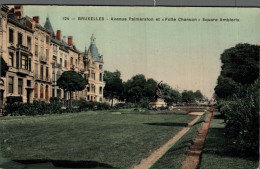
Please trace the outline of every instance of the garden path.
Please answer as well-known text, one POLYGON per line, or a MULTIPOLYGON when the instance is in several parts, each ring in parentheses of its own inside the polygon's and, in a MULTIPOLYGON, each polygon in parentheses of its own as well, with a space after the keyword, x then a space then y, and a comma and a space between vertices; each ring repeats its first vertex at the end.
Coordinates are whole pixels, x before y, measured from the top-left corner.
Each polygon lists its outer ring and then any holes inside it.
POLYGON ((183 128, 176 134, 166 143, 164 145, 157 149, 153 152, 146 158, 142 159, 140 163, 132 168, 133 169, 149 169, 162 155, 166 153, 169 148, 169 146, 175 143, 189 130, 191 126, 195 124, 204 113, 205 112, 197 112, 194 114, 190 114, 192 115, 196 115, 196 117, 189 122, 187 126, 183 128))
POLYGON ((186 154, 182 163, 181 169, 197 169, 199 165, 201 156, 205 142, 206 142, 206 138, 209 130, 211 119, 213 115, 214 107, 210 110, 210 112, 205 121, 201 127, 194 140, 192 145, 190 147, 186 154))

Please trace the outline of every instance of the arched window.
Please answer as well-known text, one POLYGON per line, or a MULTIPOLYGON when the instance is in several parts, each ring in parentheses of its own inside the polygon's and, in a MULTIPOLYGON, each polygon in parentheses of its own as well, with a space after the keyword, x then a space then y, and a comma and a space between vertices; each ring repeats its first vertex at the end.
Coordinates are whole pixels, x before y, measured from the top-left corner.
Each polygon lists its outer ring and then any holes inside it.
POLYGON ((35 83, 34 88, 34 98, 38 98, 38 85, 39 84, 35 83))
POLYGON ((43 93, 44 88, 43 90, 43 85, 41 83, 40 90, 40 98, 43 98, 44 96, 44 91, 43 93))
POLYGON ((49 100, 49 87, 50 86, 46 85, 45 92, 45 101, 48 102, 49 100))

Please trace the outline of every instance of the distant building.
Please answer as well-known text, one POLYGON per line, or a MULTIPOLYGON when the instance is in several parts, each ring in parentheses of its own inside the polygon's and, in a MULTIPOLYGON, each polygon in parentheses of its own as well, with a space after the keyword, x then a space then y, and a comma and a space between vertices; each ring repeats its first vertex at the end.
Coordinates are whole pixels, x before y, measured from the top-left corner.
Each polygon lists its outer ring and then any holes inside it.
POLYGON ((34 100, 50 101, 50 97, 58 97, 64 101, 68 99, 70 96, 57 86, 57 81, 58 79, 64 71, 73 70, 81 74, 84 78, 88 79, 89 83, 84 91, 76 92, 73 93, 73 99, 84 99, 88 101, 92 101, 103 102, 103 91, 105 84, 103 81, 103 56, 99 54, 98 50, 95 43, 95 38, 93 34, 89 48, 82 52, 77 49, 73 42, 73 37, 71 36, 66 37, 61 35, 61 30, 59 30, 55 33, 53 29, 49 18, 47 18, 44 27, 39 24, 40 17, 36 16, 32 18, 23 16, 23 10, 22 6, 16 6, 9 10, 8 6, 2 5, 0 7, 0 55, 8 65, 9 69, 5 77, 0 78, 0 106, 7 102, 11 102, 15 99, 17 101, 30 103, 34 100))

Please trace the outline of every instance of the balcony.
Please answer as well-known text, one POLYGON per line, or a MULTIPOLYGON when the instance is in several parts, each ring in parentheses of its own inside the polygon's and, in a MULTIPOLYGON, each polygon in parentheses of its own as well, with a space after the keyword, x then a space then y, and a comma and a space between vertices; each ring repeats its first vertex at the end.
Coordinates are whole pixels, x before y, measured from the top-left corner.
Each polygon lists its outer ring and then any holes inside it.
POLYGON ((42 76, 38 75, 34 75, 34 77, 37 81, 38 80, 46 82, 51 82, 51 78, 49 77, 42 76))
POLYGON ((48 60, 46 56, 42 55, 41 54, 39 58, 40 62, 42 62, 47 63, 48 60))
POLYGON ((81 68, 80 71, 80 73, 84 73, 85 72, 89 70, 85 68, 81 68))
POLYGON ((17 44, 16 46, 17 48, 27 52, 30 52, 31 49, 28 47, 21 44, 17 44))
POLYGON ((61 64, 54 62, 52 64, 52 68, 56 68, 61 69, 62 68, 62 64, 61 64))
POLYGON ((20 74, 27 75, 31 75, 32 71, 31 73, 28 69, 21 68, 17 68, 17 73, 20 74))

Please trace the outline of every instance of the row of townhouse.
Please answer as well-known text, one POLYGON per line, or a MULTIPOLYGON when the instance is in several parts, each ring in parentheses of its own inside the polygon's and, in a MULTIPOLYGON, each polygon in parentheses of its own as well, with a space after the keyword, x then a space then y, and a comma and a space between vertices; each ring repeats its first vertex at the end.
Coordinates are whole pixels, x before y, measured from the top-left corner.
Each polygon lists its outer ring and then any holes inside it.
POLYGON ((64 91, 57 86, 57 81, 61 74, 65 71, 73 70, 81 74, 89 83, 83 91, 73 93, 73 98, 78 100, 80 99, 84 99, 88 101, 94 101, 103 102, 103 91, 105 84, 103 81, 103 56, 99 54, 98 50, 95 43, 95 38, 92 34, 90 47, 83 52, 79 51, 74 44, 72 36, 64 37, 61 36, 61 30, 54 32, 49 18, 47 18, 44 26, 39 25, 39 16, 31 18, 27 16, 23 17, 23 6, 15 6, 10 10, 8 6, 2 5, 0 8, 0 57, 2 57, 9 67, 5 77, 0 78, 0 106, 8 102, 12 102, 16 100, 30 103, 34 100, 50 101, 50 97, 58 97, 64 101, 68 99, 68 93, 64 93, 64 91))

